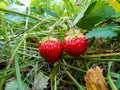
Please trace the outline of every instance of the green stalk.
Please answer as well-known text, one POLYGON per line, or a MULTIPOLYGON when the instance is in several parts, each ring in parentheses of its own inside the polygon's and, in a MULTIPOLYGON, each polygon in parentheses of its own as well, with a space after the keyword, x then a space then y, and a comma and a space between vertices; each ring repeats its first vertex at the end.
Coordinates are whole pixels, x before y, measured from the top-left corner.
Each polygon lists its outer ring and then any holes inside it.
POLYGON ((85 90, 83 88, 72 75, 67 71, 66 72, 67 74, 76 85, 78 88, 78 90, 85 90))
POLYGON ((16 74, 18 86, 19 90, 24 90, 23 82, 22 81, 21 77, 19 64, 18 59, 18 55, 16 53, 15 58, 15 64, 16 74))
POLYGON ((88 58, 97 57, 101 57, 105 56, 103 57, 112 56, 120 56, 120 53, 108 53, 104 54, 97 54, 91 55, 79 56, 83 58, 88 58))
MULTIPOLYGON (((64 70, 70 78, 75 84, 78 88, 78 90, 85 90, 83 88, 72 75, 67 71, 65 67, 63 67, 64 70)), ((63 59, 64 64, 66 64, 66 63, 63 59)))
MULTIPOLYGON (((7 30, 5 26, 4 19, 1 12, 0 13, 1 22, 3 29, 3 35, 6 42, 10 41, 9 40, 7 33, 7 30)), ((8 47, 9 51, 11 51, 10 44, 11 43, 8 43, 8 47)))
MULTIPOLYGON (((25 28, 25 30, 29 27, 28 26, 29 17, 26 17, 25 28)), ((25 51, 27 46, 26 45, 26 38, 24 41, 24 53, 23 51, 24 54, 27 52, 25 51)), ((26 7, 26 11, 28 11, 27 15, 30 15, 30 7, 28 7, 30 6, 26 7)), ((26 37, 26 32, 25 32, 24 37, 26 37)), ((25 56, 23 56, 23 61, 25 58, 25 56)))
POLYGON ((1 8, 0 7, 0 11, 7 12, 5 13, 9 13, 20 14, 18 15, 29 17, 39 21, 42 21, 42 19, 38 18, 35 16, 33 16, 26 14, 15 11, 7 9, 1 8))
POLYGON ((54 82, 54 90, 57 90, 56 80, 56 76, 55 75, 54 82))
POLYGON ((117 90, 117 89, 110 75, 109 74, 108 72, 107 77, 108 83, 109 83, 112 90, 117 90))
POLYGON ((59 64, 64 65, 73 69, 80 71, 85 73, 86 71, 76 67, 66 64, 62 63, 59 64))

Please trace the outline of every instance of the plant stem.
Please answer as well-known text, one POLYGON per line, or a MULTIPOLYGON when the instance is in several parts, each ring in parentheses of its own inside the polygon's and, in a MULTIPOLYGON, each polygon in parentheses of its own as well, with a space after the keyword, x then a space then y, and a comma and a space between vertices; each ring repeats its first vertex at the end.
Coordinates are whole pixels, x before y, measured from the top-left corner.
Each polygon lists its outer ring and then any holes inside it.
POLYGON ((19 60, 17 53, 15 56, 15 63, 16 75, 17 79, 18 87, 20 90, 24 90, 24 88, 21 77, 19 64, 18 58, 19 60))
MULTIPOLYGON (((66 69, 67 68, 62 67, 67 74, 75 84, 78 88, 78 90, 85 90, 83 88, 77 81, 66 69)), ((63 60, 64 64, 66 64, 65 60, 64 62, 63 60)))
POLYGON ((108 83, 109 83, 112 90, 117 90, 117 89, 110 75, 109 74, 108 72, 107 77, 108 83))
POLYGON ((108 53, 104 54, 97 54, 91 55, 79 56, 83 58, 88 58, 97 57, 101 57, 114 56, 120 56, 120 53, 108 53))
POLYGON ((0 11, 2 11, 8 13, 12 13, 17 14, 28 17, 32 18, 39 21, 42 21, 42 19, 38 18, 35 16, 33 16, 26 14, 15 11, 7 9, 1 8, 0 7, 0 11))
POLYGON ((78 88, 78 90, 85 90, 83 88, 72 75, 67 71, 66 72, 67 74, 76 85, 78 88))
POLYGON ((54 90, 57 90, 56 80, 56 76, 55 75, 54 82, 54 90))
MULTIPOLYGON (((1 22, 3 29, 3 33, 4 31, 3 35, 6 42, 10 41, 9 40, 7 33, 6 27, 5 26, 4 19, 1 12, 0 13, 1 22)), ((10 44, 11 43, 8 43, 8 47, 9 51, 11 51, 10 44)))
POLYGON ((73 66, 67 64, 61 63, 59 64, 61 64, 71 68, 82 72, 86 72, 86 71, 79 68, 77 68, 73 66))

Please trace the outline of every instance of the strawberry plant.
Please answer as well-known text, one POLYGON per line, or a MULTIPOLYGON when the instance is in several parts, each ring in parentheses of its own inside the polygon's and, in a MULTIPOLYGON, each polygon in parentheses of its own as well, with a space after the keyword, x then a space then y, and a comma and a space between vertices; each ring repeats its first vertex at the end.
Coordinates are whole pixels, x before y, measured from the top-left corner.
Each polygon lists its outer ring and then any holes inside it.
POLYGON ((120 90, 120 58, 120 22, 120 9, 119 0, 0 0, 0 90, 9 90, 13 89, 16 90, 47 90, 82 90, 86 89, 91 88, 96 90, 101 87, 110 90, 120 90), (101 80, 102 83, 99 83, 95 80, 101 80), (92 83, 91 85, 90 80, 92 83))

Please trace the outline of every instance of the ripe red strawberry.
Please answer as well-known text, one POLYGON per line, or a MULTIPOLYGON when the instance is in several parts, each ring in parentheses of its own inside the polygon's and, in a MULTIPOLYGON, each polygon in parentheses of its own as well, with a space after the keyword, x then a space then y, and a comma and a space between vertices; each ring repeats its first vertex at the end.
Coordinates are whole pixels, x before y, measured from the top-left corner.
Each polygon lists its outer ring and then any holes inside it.
POLYGON ((68 55, 76 57, 79 56, 85 52, 87 48, 87 42, 84 35, 78 30, 70 30, 68 31, 67 31, 65 35, 63 44, 63 48, 68 55))
POLYGON ((62 45, 62 43, 56 39, 54 38, 47 40, 46 39, 41 42, 40 41, 38 45, 40 56, 41 54, 41 58, 42 56, 45 60, 46 61, 49 63, 52 63, 53 64, 58 61, 61 56, 63 50, 62 45))
POLYGON ((76 2, 75 5, 76 6, 80 6, 80 2, 76 2))

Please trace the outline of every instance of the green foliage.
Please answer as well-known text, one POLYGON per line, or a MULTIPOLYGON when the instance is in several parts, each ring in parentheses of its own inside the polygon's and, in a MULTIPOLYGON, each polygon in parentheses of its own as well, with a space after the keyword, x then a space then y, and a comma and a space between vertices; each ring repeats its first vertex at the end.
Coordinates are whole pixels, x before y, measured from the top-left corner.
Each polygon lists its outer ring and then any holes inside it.
POLYGON ((89 38, 95 37, 96 38, 109 38, 107 37, 111 38, 117 36, 117 33, 108 28, 96 28, 86 34, 86 37, 89 38))
MULTIPOLYGON (((10 82, 6 83, 5 90, 18 90, 19 85, 18 84, 16 80, 11 80, 10 82)), ((22 84, 24 85, 23 88, 25 88, 21 90, 29 90, 29 87, 24 83, 22 84)))
POLYGON ((118 90, 120 89, 120 76, 119 76, 116 82, 116 86, 118 90))
MULTIPOLYGON (((25 17, 15 14, 6 14, 5 17, 6 18, 14 22, 16 22, 16 23, 25 21, 25 17)), ((26 13, 26 7, 24 6, 18 5, 14 3, 12 4, 10 4, 7 8, 12 10, 21 12, 22 13, 26 13)))
POLYGON ((46 8, 44 9, 47 14, 52 16, 55 17, 59 17, 59 15, 53 11, 48 8, 46 8))
POLYGON ((78 23, 76 25, 81 28, 84 29, 89 29, 93 28, 96 24, 103 21, 107 18, 111 18, 110 17, 115 14, 114 9, 111 7, 107 5, 109 4, 107 4, 103 1, 96 1, 92 3, 91 3, 89 7, 87 9, 84 15, 81 19, 79 19, 78 23))
POLYGON ((0 8, 6 8, 6 4, 4 2, 0 2, 0 8))

